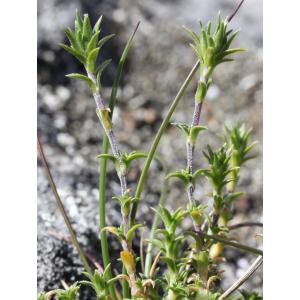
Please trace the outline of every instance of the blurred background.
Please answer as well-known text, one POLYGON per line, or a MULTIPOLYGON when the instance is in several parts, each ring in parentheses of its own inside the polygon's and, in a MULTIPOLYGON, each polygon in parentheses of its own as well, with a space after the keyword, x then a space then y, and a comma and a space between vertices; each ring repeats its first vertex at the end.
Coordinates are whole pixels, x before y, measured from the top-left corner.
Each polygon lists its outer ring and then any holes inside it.
MULTIPOLYGON (((98 186, 99 165, 96 155, 100 153, 103 132, 96 117, 94 102, 86 86, 80 82, 67 79, 64 74, 81 71, 82 67, 74 58, 58 47, 58 43, 66 42, 63 30, 67 27, 73 28, 75 10, 89 14, 93 23, 100 15, 104 16, 102 35, 116 33, 115 37, 104 46, 101 55, 101 61, 112 57, 112 62, 102 76, 104 98, 108 100, 115 70, 122 51, 137 22, 141 21, 124 70, 113 120, 117 137, 124 151, 137 150, 147 152, 154 136, 173 99, 196 59, 189 45, 190 40, 182 25, 196 29, 198 20, 206 21, 215 18, 220 9, 222 16, 231 15, 239 0, 184 0, 147 1, 129 0, 47 0, 38 0, 38 129, 57 187, 80 241, 88 253, 101 261, 101 255, 98 234, 98 186)), ((236 202, 234 223, 247 220, 262 221, 262 0, 250 0, 246 2, 229 26, 242 29, 235 43, 249 51, 236 55, 236 62, 221 65, 216 69, 213 82, 203 108, 202 123, 210 129, 201 135, 196 148, 195 162, 198 167, 205 165, 201 152, 207 143, 220 147, 222 141, 218 135, 223 132, 224 126, 239 121, 253 128, 253 140, 260 141, 255 150, 258 158, 248 162, 242 172, 239 189, 246 193, 236 202)), ((46 290, 60 286, 60 278, 70 282, 79 278, 82 268, 75 251, 67 239, 68 235, 40 165, 38 165, 38 290, 46 290)), ((180 131, 169 127, 162 139, 158 151, 171 171, 185 167, 185 142, 180 131)), ((151 167, 137 217, 150 225, 154 213, 149 208, 157 204, 164 175, 159 165, 155 161, 151 167)), ((222 284, 226 288, 248 268, 255 258, 227 247, 224 253, 228 261, 221 266, 225 271, 222 284)), ((120 217, 118 205, 110 197, 119 193, 119 184, 113 166, 109 163, 107 179, 107 224, 119 224, 120 217)), ((196 75, 171 120, 178 122, 190 122, 193 111, 193 101, 196 83, 196 75)), ((185 205, 186 198, 183 187, 176 180, 171 182, 167 198, 167 205, 174 208, 185 205)), ((241 229, 232 233, 233 237, 246 244, 257 247, 261 245, 260 229, 241 229)), ((143 161, 139 160, 133 167, 129 175, 129 185, 134 191, 143 161)), ((243 287, 261 291, 262 276, 260 272, 243 287)), ((208 190, 205 181, 199 181, 195 196, 206 201, 205 194, 208 190)), ((112 258, 117 258, 119 246, 114 239, 109 238, 112 258)), ((187 228, 191 225, 188 220, 182 225, 187 228)), ((148 232, 145 228, 142 236, 147 237, 148 232)))

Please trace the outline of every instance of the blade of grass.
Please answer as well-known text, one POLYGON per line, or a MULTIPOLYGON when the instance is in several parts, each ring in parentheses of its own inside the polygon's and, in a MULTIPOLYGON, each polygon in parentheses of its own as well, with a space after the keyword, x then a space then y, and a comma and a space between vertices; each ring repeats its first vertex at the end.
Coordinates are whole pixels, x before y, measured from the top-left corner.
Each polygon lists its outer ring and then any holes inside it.
POLYGON ((196 72, 201 62, 197 61, 188 75, 177 94, 172 103, 167 114, 164 119, 158 131, 152 144, 148 155, 145 163, 142 170, 136 190, 135 196, 138 200, 134 204, 132 208, 131 215, 131 224, 134 224, 134 221, 137 210, 138 205, 140 198, 146 179, 147 174, 151 163, 154 157, 157 147, 164 132, 169 123, 170 119, 190 82, 193 76, 196 72))
POLYGON ((51 173, 45 156, 44 153, 42 145, 40 141, 39 137, 37 137, 37 147, 41 161, 43 165, 46 175, 52 191, 55 197, 57 205, 66 225, 67 228, 71 237, 71 240, 77 251, 80 259, 86 271, 91 275, 93 275, 92 269, 90 267, 86 259, 77 239, 75 231, 73 229, 62 202, 59 195, 51 173))
MULTIPOLYGON (((110 263, 110 259, 107 240, 106 231, 101 230, 106 226, 105 217, 105 211, 106 213, 105 204, 106 179, 107 159, 105 158, 101 158, 100 161, 99 189, 99 222, 101 233, 100 237, 101 239, 101 246, 104 268, 110 263)), ((124 64, 128 55, 129 50, 132 44, 133 38, 139 26, 140 22, 138 22, 133 33, 127 42, 124 49, 117 67, 116 72, 113 83, 112 88, 109 105, 110 111, 110 116, 112 119, 113 112, 117 97, 117 93, 124 64)), ((108 147, 109 145, 107 136, 105 135, 103 139, 102 146, 102 154, 108 153, 108 147)), ((114 300, 116 297, 113 286, 112 288, 111 286, 110 291, 114 296, 114 300)), ((113 274, 109 270, 107 279, 111 279, 113 274)))

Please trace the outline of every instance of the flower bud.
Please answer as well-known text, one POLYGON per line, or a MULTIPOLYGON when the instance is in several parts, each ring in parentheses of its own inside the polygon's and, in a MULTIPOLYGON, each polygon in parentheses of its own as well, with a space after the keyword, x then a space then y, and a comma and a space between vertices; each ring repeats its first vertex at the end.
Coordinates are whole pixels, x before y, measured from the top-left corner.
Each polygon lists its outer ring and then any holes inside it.
POLYGON ((221 256, 222 250, 223 252, 224 244, 220 242, 216 242, 218 243, 213 244, 210 250, 210 253, 209 254, 212 259, 214 259, 220 256, 221 256))

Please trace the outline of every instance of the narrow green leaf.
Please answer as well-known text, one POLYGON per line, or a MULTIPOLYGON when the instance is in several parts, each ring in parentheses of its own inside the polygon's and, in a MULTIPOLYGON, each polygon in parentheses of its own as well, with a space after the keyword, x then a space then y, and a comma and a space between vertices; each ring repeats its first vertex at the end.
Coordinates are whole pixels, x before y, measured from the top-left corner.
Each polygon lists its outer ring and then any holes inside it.
POLYGON ((77 41, 75 33, 69 28, 68 27, 65 31, 65 33, 72 47, 80 53, 81 52, 81 48, 80 43, 77 42, 79 41, 77 41))
POLYGON ((199 49, 193 44, 191 43, 189 44, 190 46, 194 51, 197 57, 202 61, 203 61, 200 49, 199 49))
POLYGON ((94 49, 95 49, 96 46, 98 41, 98 37, 100 33, 99 31, 98 31, 94 33, 87 45, 86 50, 87 55, 94 49))
POLYGON ((189 183, 189 179, 186 174, 185 175, 182 171, 178 171, 176 172, 172 172, 167 175, 166 178, 167 179, 174 177, 181 179, 184 183, 184 184, 188 184, 189 183))
POLYGON ((147 156, 147 154, 146 153, 138 152, 133 152, 135 153, 130 153, 127 158, 127 160, 129 163, 133 160, 139 158, 146 158, 147 156))
POLYGON ((78 10, 76 10, 76 14, 75 27, 75 31, 82 30, 83 23, 80 15, 78 10))
POLYGON ((115 36, 115 34, 111 34, 109 35, 108 35, 102 38, 98 43, 98 46, 100 50, 104 44, 113 37, 115 36))
POLYGON ((189 138, 190 130, 190 126, 186 125, 188 124, 182 123, 172 122, 171 125, 176 127, 182 130, 187 138, 188 136, 189 138))
POLYGON ((218 62, 220 64, 221 63, 230 62, 234 61, 234 59, 226 58, 228 59, 223 59, 218 62))
POLYGON ((97 158, 104 158, 109 159, 113 162, 115 163, 117 160, 113 155, 109 154, 101 154, 97 155, 97 158))
POLYGON ((96 71, 97 75, 100 74, 99 76, 101 76, 104 70, 112 60, 113 59, 108 59, 104 61, 98 66, 96 71))
POLYGON ((82 37, 86 42, 86 43, 90 40, 91 36, 91 29, 90 20, 88 14, 84 14, 83 26, 82 31, 82 37))
POLYGON ((203 53, 205 53, 207 49, 208 45, 208 41, 206 32, 203 30, 201 33, 201 48, 203 53))
POLYGON ((96 33, 98 30, 99 32, 99 29, 101 25, 103 17, 102 15, 101 15, 97 22, 95 24, 93 28, 93 32, 96 33))
POLYGON ((96 48, 89 53, 87 58, 86 67, 87 71, 93 74, 95 73, 95 65, 96 61, 100 48, 98 48, 100 47, 96 48))
POLYGON ((195 171, 192 176, 194 180, 199 176, 205 173, 208 169, 199 169, 195 171))
POLYGON ((200 40, 196 33, 189 28, 185 26, 182 27, 190 34, 190 35, 194 41, 197 46, 201 45, 200 44, 200 40))
POLYGON ((85 58, 81 53, 74 49, 64 44, 59 44, 60 48, 61 47, 68 52, 78 59, 82 64, 85 64, 85 58))
POLYGON ((137 224, 133 226, 128 230, 127 235, 127 241, 131 241, 132 237, 132 236, 134 232, 135 231, 139 228, 143 227, 145 225, 141 224, 137 224))
POLYGON ((229 36, 227 41, 226 44, 226 49, 230 49, 229 48, 235 38, 239 32, 239 30, 235 31, 232 35, 229 36))
POLYGON ((66 77, 80 79, 87 82, 88 84, 92 84, 93 83, 91 79, 88 77, 82 74, 76 73, 73 73, 66 75, 66 77))
POLYGON ((233 49, 229 49, 223 52, 223 57, 225 56, 239 52, 246 51, 246 49, 242 48, 231 48, 233 49))
POLYGON ((204 130, 207 130, 207 127, 200 125, 199 125, 192 127, 190 130, 190 141, 191 139, 192 143, 196 143, 195 142, 197 138, 199 133, 204 130))
POLYGON ((252 150, 254 146, 255 147, 258 143, 258 141, 256 141, 254 142, 248 146, 246 148, 244 151, 245 154, 252 150))
POLYGON ((211 27, 211 22, 210 20, 207 24, 206 28, 206 32, 208 36, 210 35, 211 27))

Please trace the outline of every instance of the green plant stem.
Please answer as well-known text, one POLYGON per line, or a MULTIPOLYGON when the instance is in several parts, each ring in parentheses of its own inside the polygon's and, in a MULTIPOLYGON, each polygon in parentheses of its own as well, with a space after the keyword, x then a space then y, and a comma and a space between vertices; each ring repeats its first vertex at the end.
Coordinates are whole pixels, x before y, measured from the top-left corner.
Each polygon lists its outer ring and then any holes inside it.
POLYGON ((263 227, 263 224, 260 222, 241 222, 243 223, 232 224, 234 225, 229 225, 228 228, 230 230, 232 230, 244 227, 263 227))
MULTIPOLYGON (((127 281, 125 280, 123 280, 122 283, 122 291, 123 299, 130 298, 129 285, 127 281)), ((122 268, 122 272, 123 274, 127 274, 126 269, 123 264, 122 268)))
POLYGON ((165 118, 164 119, 158 131, 152 144, 148 155, 145 163, 136 189, 135 196, 138 200, 135 203, 132 208, 131 215, 131 221, 130 219, 131 224, 134 224, 134 221, 137 210, 138 205, 140 198, 145 182, 148 171, 161 138, 176 108, 183 95, 191 80, 198 68, 200 63, 199 59, 195 64, 182 85, 178 93, 174 99, 165 118))
POLYGON ((262 265, 263 261, 263 257, 261 256, 259 256, 255 261, 249 268, 244 275, 235 282, 217 299, 219 300, 223 300, 230 295, 235 291, 250 278, 257 269, 262 265))
MULTIPOLYGON (((106 231, 101 229, 106 226, 105 218, 106 220, 105 208, 106 174, 107 160, 102 158, 100 164, 99 187, 99 217, 100 235, 102 255, 104 270, 108 266, 110 262, 110 258, 106 233, 106 231)), ((105 136, 102 143, 102 153, 107 153, 108 149, 108 140, 106 136, 105 136)), ((113 283, 109 285, 109 289, 110 293, 114 300, 117 299, 115 292, 115 288, 113 283)), ((110 268, 107 273, 107 280, 112 279, 112 273, 110 268)))
MULTIPOLYGON (((101 158, 100 161, 99 189, 99 222, 101 234, 100 236, 101 240, 101 248, 104 267, 105 269, 110 262, 110 259, 108 247, 106 231, 101 231, 106 225, 105 219, 106 217, 106 203, 105 199, 106 195, 106 182, 107 158, 101 158)), ((129 50, 132 44, 133 38, 139 26, 140 22, 138 22, 135 28, 133 33, 127 42, 122 54, 116 70, 116 74, 114 78, 109 104, 110 112, 110 118, 112 119, 115 103, 116 103, 118 87, 120 83, 121 76, 124 64, 128 55, 129 50)), ((102 154, 108 153, 109 142, 106 134, 103 139, 102 146, 102 154)), ((110 286, 110 292, 114 299, 117 299, 114 287, 112 283, 110 286)), ((108 280, 112 278, 112 273, 109 269, 108 276, 108 280)))
POLYGON ((83 251, 80 246, 75 232, 67 215, 64 207, 59 195, 54 181, 50 170, 45 156, 44 153, 42 145, 39 139, 39 137, 37 137, 37 147, 46 175, 52 191, 55 197, 57 205, 61 214, 62 215, 67 228, 71 237, 71 240, 77 251, 80 259, 86 271, 91 275, 93 275, 92 269, 90 267, 87 260, 84 255, 83 251))
POLYGON ((200 233, 196 232, 198 234, 206 238, 214 240, 222 243, 229 246, 255 254, 263 256, 263 251, 259 249, 248 246, 235 242, 229 241, 228 239, 220 237, 221 236, 211 235, 207 234, 203 232, 200 233))
MULTIPOLYGON (((151 267, 152 263, 152 259, 153 253, 152 254, 153 246, 155 246, 151 243, 148 243, 146 254, 145 265, 145 269, 144 273, 146 277, 149 277, 151 267)), ((168 188, 168 181, 169 180, 165 179, 164 180, 159 201, 159 205, 164 205, 166 200, 166 196, 168 188)), ((153 239, 155 235, 155 232, 160 222, 160 218, 158 214, 156 212, 153 221, 149 239, 153 239)))

